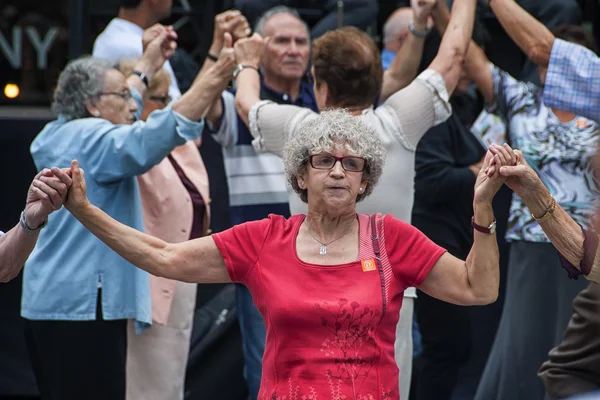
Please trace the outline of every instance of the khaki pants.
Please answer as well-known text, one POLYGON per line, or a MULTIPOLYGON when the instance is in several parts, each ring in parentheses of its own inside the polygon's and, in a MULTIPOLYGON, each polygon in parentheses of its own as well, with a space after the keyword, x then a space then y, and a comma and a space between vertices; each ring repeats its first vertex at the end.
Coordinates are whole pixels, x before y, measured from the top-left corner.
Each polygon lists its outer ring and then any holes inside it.
POLYGON ((395 351, 395 358, 399 371, 399 386, 400 400, 408 400, 409 396, 412 370, 413 353, 412 330, 414 303, 414 298, 410 297, 404 297, 396 330, 396 339, 394 347, 395 351))
POLYGON ((136 336, 133 321, 130 320, 128 325, 126 378, 127 390, 127 400, 182 400, 184 393, 184 384, 196 298, 196 284, 177 282, 168 322, 166 326, 156 324, 141 334, 136 336))

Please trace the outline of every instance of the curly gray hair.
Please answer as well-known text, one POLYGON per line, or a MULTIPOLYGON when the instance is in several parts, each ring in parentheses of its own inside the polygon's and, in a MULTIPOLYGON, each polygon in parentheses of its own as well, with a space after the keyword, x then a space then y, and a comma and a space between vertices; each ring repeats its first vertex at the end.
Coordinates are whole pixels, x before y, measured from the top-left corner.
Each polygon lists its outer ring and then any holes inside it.
POLYGON ((84 56, 68 63, 64 70, 60 74, 54 96, 54 100, 52 106, 53 111, 57 114, 65 117, 70 120, 89 117, 90 115, 87 110, 86 105, 95 101, 98 94, 102 91, 104 78, 105 74, 109 69, 116 68, 117 64, 110 60, 93 58, 89 56, 84 56))
POLYGON ((300 197, 302 201, 307 202, 308 197, 307 190, 298 187, 298 177, 306 168, 310 155, 331 151, 341 143, 351 153, 366 159, 367 163, 362 177, 368 184, 364 193, 358 195, 356 201, 361 201, 372 193, 381 176, 386 157, 386 150, 378 134, 358 117, 352 116, 346 109, 334 109, 321 112, 318 116, 302 125, 298 132, 287 141, 283 151, 283 159, 288 182, 294 190, 300 197))

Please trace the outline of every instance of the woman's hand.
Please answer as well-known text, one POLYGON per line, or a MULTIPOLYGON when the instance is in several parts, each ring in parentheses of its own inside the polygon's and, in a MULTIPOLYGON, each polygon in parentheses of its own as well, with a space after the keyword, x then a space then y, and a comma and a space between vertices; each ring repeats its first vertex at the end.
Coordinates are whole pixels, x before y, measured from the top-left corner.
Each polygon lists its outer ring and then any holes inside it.
POLYGON ((263 55, 268 44, 269 38, 263 38, 257 33, 255 33, 248 38, 241 39, 236 42, 234 47, 237 64, 250 65, 256 68, 259 68, 263 55))
MULTIPOLYGON (((65 208, 73 214, 77 214, 81 210, 90 205, 89 201, 86 194, 86 185, 84 173, 84 170, 80 168, 77 160, 73 160, 71 163, 70 175, 71 173, 72 182, 66 202, 64 204, 65 208)), ((56 174, 54 167, 52 172, 56 174)))
POLYGON ((495 195, 502 185, 506 182, 507 178, 499 173, 498 168, 505 166, 511 166, 516 165, 518 157, 512 149, 507 145, 504 146, 492 145, 486 154, 483 164, 476 181, 475 185, 474 204, 491 204, 495 195))
POLYGON ((518 195, 525 200, 529 197, 536 196, 543 192, 547 192, 543 183, 535 171, 527 163, 522 153, 518 150, 514 150, 514 152, 517 157, 517 163, 513 165, 502 166, 498 169, 501 175, 507 178, 506 185, 518 195))
POLYGON ((166 60, 171 58, 177 48, 177 34, 171 26, 167 27, 160 25, 155 25, 147 30, 144 35, 143 43, 145 43, 144 52, 142 56, 136 63, 134 69, 147 75, 150 80, 157 71, 162 68, 166 60))
POLYGON ((429 26, 429 18, 431 14, 432 10, 438 6, 438 0, 411 0, 411 7, 413 11, 414 21, 413 19, 413 24, 416 30, 422 32, 427 30, 429 26))
POLYGON ((53 212, 61 208, 65 201, 68 189, 71 185, 71 178, 61 170, 57 170, 57 174, 47 168, 36 175, 29 189, 24 212, 26 221, 29 227, 34 229, 42 225, 49 215, 53 212))
POLYGON ((213 41, 209 50, 209 53, 218 57, 225 43, 224 40, 224 34, 229 33, 232 37, 234 43, 239 39, 247 37, 251 32, 250 26, 245 16, 238 10, 228 10, 215 16, 214 20, 213 41))
POLYGON ((233 47, 233 42, 232 35, 226 32, 223 36, 224 45, 222 49, 219 54, 217 62, 213 66, 219 73, 222 77, 228 81, 230 80, 235 69, 237 64, 236 63, 235 53, 233 47))

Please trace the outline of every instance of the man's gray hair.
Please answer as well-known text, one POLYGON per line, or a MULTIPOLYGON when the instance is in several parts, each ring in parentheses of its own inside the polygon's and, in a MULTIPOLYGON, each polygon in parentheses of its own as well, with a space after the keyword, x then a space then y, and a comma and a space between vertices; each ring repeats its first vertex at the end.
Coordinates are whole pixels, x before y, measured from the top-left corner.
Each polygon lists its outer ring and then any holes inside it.
POLYGON ((363 177, 368 184, 364 193, 358 195, 356 201, 358 202, 370 195, 380 179, 386 159, 386 150, 379 136, 373 128, 369 126, 358 117, 351 115, 346 109, 331 109, 322 112, 313 119, 303 124, 297 133, 288 139, 283 151, 283 160, 285 168, 287 181, 304 202, 307 202, 308 194, 306 189, 301 189, 298 185, 298 176, 304 172, 308 164, 310 155, 326 152, 331 152, 334 148, 342 146, 354 155, 365 158, 367 162, 363 177))
POLYGON ((104 78, 107 71, 117 66, 112 60, 92 58, 91 56, 85 56, 69 62, 59 76, 52 106, 53 111, 69 120, 89 117, 90 115, 87 110, 86 105, 94 102, 103 88, 104 78))
POLYGON ((279 5, 272 8, 263 13, 258 19, 255 24, 254 31, 264 37, 264 28, 266 21, 275 15, 285 13, 290 14, 295 17, 303 24, 306 29, 309 40, 310 40, 310 29, 306 23, 301 17, 297 10, 283 5, 279 5))

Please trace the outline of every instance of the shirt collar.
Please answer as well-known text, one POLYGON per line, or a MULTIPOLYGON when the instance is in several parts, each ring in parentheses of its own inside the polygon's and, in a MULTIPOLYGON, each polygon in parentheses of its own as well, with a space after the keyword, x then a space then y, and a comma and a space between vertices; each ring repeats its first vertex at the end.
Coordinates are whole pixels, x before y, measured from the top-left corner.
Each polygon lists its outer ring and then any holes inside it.
POLYGON ((264 90, 274 97, 278 99, 280 104, 292 104, 300 106, 309 106, 316 102, 314 100, 314 95, 312 85, 304 81, 301 81, 299 93, 297 98, 294 102, 288 94, 279 92, 271 88, 262 80, 262 85, 264 90))

